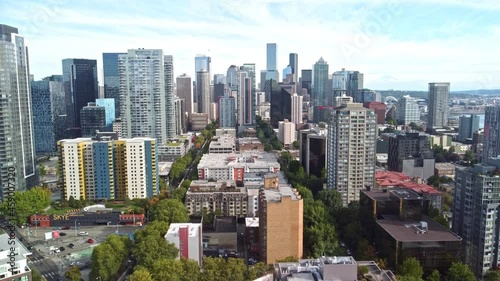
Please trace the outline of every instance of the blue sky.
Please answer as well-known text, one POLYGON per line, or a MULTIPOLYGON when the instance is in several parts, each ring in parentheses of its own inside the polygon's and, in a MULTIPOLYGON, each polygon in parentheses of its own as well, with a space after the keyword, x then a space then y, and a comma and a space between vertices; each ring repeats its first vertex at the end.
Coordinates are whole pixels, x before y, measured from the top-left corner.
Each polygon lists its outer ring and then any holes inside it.
POLYGON ((194 76, 194 58, 196 54, 211 55, 213 73, 224 73, 231 64, 255 63, 259 72, 265 66, 266 42, 278 43, 278 66, 280 72, 287 66, 289 52, 299 53, 299 69, 309 69, 321 56, 330 64, 330 72, 343 68, 365 72, 365 88, 380 89, 427 90, 427 82, 451 82, 452 90, 500 88, 500 0, 309 0, 305 1, 269 0, 207 0, 133 1, 103 0, 99 1, 51 0, 46 1, 24 0, 2 0, 0 4, 2 23, 18 27, 29 47, 31 72, 39 79, 51 74, 61 74, 61 60, 65 58, 84 58, 97 59, 102 66, 102 52, 123 52, 131 48, 158 48, 174 56, 175 75, 185 73, 194 76))

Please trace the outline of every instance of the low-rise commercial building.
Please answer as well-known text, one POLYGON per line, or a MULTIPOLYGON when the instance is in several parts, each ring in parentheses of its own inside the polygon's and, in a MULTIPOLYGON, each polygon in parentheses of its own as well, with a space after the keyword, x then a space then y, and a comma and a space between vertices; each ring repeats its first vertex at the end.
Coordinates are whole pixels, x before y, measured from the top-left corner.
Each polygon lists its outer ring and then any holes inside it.
POLYGON ((436 163, 435 166, 435 175, 440 177, 444 176, 447 177, 454 178, 456 166, 454 164, 450 163, 436 163))
POLYGON ((241 152, 250 151, 257 151, 264 152, 264 147, 262 143, 258 138, 254 137, 246 137, 242 138, 238 138, 237 141, 237 151, 241 152))
POLYGON ((198 165, 198 178, 201 180, 227 180, 242 181, 244 180, 243 176, 245 172, 256 173, 275 173, 280 170, 280 166, 275 155, 271 153, 251 151, 253 152, 245 152, 237 154, 207 154, 203 155, 198 165))
POLYGON ((197 262, 199 266, 202 266, 203 258, 203 253, 202 236, 203 238, 202 223, 171 223, 168 231, 165 235, 165 239, 170 243, 173 243, 179 251, 178 259, 182 258, 189 259, 193 260, 197 262))
POLYGON ((32 253, 26 249, 22 243, 16 238, 5 233, 0 235, 0 280, 11 281, 32 281, 32 274, 31 270, 28 266, 27 261, 27 257, 31 255, 32 253))
POLYGON ((205 211, 210 213, 218 211, 222 212, 222 215, 243 217, 247 215, 248 205, 248 196, 245 188, 239 188, 234 181, 219 181, 215 182, 204 180, 196 180, 191 182, 190 187, 186 194, 185 203, 190 215, 197 214, 201 214, 205 211))
POLYGON ((228 134, 220 136, 215 136, 210 143, 209 148, 209 153, 222 154, 226 154, 235 153, 236 151, 236 139, 231 135, 228 134))
POLYGON ((191 147, 190 139, 186 136, 180 136, 176 138, 168 139, 166 143, 159 146, 158 149, 158 161, 163 162, 174 162, 179 158, 185 156, 191 147))

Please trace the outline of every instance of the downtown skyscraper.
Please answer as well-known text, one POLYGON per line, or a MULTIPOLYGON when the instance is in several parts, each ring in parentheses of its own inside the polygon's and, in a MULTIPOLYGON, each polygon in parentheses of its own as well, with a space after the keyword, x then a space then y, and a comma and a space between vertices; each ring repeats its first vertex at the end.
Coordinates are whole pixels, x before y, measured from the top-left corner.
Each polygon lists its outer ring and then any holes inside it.
POLYGON ((450 86, 450 83, 429 83, 429 89, 428 96, 429 100, 428 105, 428 115, 427 128, 430 130, 448 125, 448 102, 450 86))
POLYGON ((293 76, 292 81, 293 82, 297 82, 298 80, 298 73, 299 69, 298 64, 298 54, 294 53, 290 53, 289 56, 289 65, 291 68, 293 76))
POLYGON ((180 99, 184 99, 185 103, 185 107, 187 114, 186 118, 190 118, 188 117, 193 113, 192 82, 191 77, 186 74, 182 74, 176 78, 176 87, 177 87, 176 91, 177 95, 180 99))
POLYGON ((23 191, 39 183, 36 170, 33 125, 31 106, 31 92, 29 80, 29 65, 27 48, 24 44, 24 38, 18 34, 18 28, 0 24, 0 129, 0 200, 6 198, 13 187, 16 191, 23 191))
POLYGON ((173 80, 173 69, 171 56, 164 56, 163 51, 159 49, 130 49, 126 55, 119 55, 120 90, 122 121, 122 134, 124 138, 145 137, 149 137, 156 138, 159 145, 166 141, 172 121, 166 119, 174 113, 173 119, 175 123, 175 118, 173 90, 173 82, 168 79, 173 80), (171 68, 172 74, 166 73, 171 68), (171 88, 166 86, 171 84, 171 88), (167 115, 167 111, 172 113, 167 115), (172 96, 170 99, 168 95, 172 96))
POLYGON ((266 80, 273 80, 278 81, 277 60, 277 44, 275 43, 268 43, 267 46, 267 50, 266 57, 267 55, 266 64, 266 80))
POLYGON ((325 60, 321 57, 313 66, 312 75, 312 89, 311 100, 313 106, 322 106, 327 105, 328 81, 329 66, 325 60))
POLYGON ((498 157, 500 154, 500 106, 496 105, 497 106, 487 106, 485 110, 484 129, 484 145, 482 159, 483 162, 490 158, 498 157))
MULTIPOLYGON (((77 130, 81 127, 80 118, 80 111, 83 107, 87 106, 89 102, 94 102, 98 98, 97 61, 88 59, 64 59, 62 63, 63 81, 65 89, 66 102, 67 124, 68 128, 77 130)), ((78 134, 76 130, 74 134, 78 134)))
POLYGON ((210 106, 212 102, 210 87, 210 74, 206 69, 202 69, 197 72, 196 81, 196 89, 198 113, 205 113, 210 116, 210 106))
POLYGON ((104 94, 105 98, 109 99, 110 98, 114 99, 115 107, 115 118, 121 118, 120 105, 119 90, 120 86, 119 73, 119 55, 122 55, 126 53, 103 53, 103 63, 104 85, 104 94))

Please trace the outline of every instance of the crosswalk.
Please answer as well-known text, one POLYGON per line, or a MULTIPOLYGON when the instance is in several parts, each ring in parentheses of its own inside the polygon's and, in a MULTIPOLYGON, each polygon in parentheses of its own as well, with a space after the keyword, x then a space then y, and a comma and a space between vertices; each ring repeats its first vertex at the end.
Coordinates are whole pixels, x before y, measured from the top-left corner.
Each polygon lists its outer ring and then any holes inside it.
POLYGON ((58 276, 59 275, 55 272, 48 272, 50 273, 45 273, 41 275, 48 280, 57 280, 58 276))

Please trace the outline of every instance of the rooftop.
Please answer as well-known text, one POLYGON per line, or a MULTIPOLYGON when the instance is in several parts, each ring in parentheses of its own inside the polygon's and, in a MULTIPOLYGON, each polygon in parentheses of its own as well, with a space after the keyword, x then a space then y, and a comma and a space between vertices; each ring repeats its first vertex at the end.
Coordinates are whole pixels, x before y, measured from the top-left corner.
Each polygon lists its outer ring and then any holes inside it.
POLYGON ((170 172, 171 168, 173 164, 173 162, 158 162, 159 174, 159 176, 167 176, 170 172))
POLYGON ((245 218, 246 227, 259 227, 259 218, 253 217, 249 217, 245 218))
POLYGON ((264 193, 266 201, 269 202, 281 202, 282 198, 285 197, 290 197, 292 201, 293 200, 302 200, 302 198, 300 194, 288 184, 280 184, 277 189, 264 189, 264 193))
POLYGON ((405 188, 410 189, 418 193, 431 194, 442 194, 438 190, 426 184, 421 184, 411 181, 411 177, 403 173, 396 172, 390 171, 375 171, 375 177, 378 187, 394 187, 405 188))
POLYGON ((426 216, 422 216, 422 221, 416 221, 401 220, 395 216, 386 215, 383 220, 377 220, 377 224, 380 226, 390 235, 396 240, 400 242, 429 242, 458 241, 462 241, 462 238, 461 238, 438 223, 426 216), (420 226, 422 226, 421 222, 427 225, 426 230, 420 226))
MULTIPOLYGON (((10 238, 8 234, 5 233, 0 235, 0 252, 10 252, 11 248, 18 248, 19 250, 19 254, 14 256, 15 261, 25 260, 27 256, 31 255, 31 252, 27 250, 23 244, 16 238, 13 239, 15 240, 8 239, 10 238)), ((6 254, 5 258, 0 259, 0 264, 3 265, 7 264, 7 262, 11 261, 9 257, 8 258, 9 253, 6 254)))
POLYGON ((276 157, 274 154, 265 152, 242 152, 244 153, 218 154, 204 154, 201 159, 199 163, 198 168, 228 168, 228 166, 235 167, 239 167, 243 168, 246 167, 255 168, 260 167, 264 168, 271 167, 279 168, 280 166, 276 157))
POLYGON ((258 138, 254 137, 245 137, 241 138, 238 138, 238 142, 241 144, 261 144, 260 140, 258 138))
POLYGON ((201 224, 197 223, 174 223, 170 224, 169 229, 165 236, 165 238, 168 236, 178 236, 179 234, 179 230, 184 228, 188 228, 189 230, 189 237, 195 237, 199 235, 200 235, 199 231, 201 228, 201 224))
POLYGON ((435 163, 435 169, 455 169, 456 166, 454 164, 450 163, 435 163))

